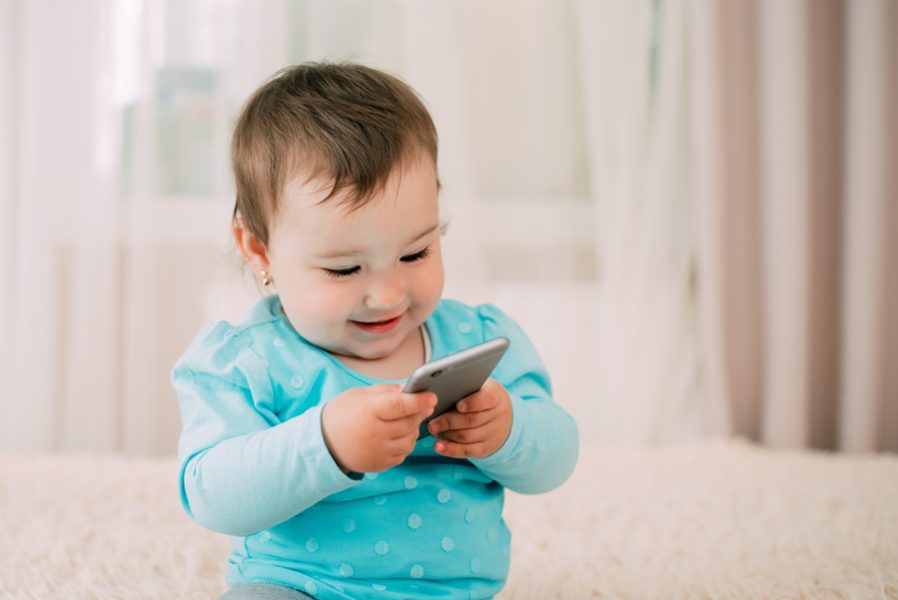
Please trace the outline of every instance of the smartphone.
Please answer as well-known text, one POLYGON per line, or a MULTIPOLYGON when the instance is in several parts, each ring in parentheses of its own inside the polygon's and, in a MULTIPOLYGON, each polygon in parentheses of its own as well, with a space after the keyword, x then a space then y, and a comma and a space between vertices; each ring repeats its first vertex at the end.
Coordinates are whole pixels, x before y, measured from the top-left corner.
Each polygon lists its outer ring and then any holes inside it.
POLYGON ((500 337, 426 363, 417 368, 410 376, 402 391, 409 393, 428 391, 434 392, 439 399, 433 413, 421 423, 418 439, 428 436, 427 425, 432 419, 453 408, 457 402, 479 390, 486 381, 506 351, 510 343, 506 337, 500 337))

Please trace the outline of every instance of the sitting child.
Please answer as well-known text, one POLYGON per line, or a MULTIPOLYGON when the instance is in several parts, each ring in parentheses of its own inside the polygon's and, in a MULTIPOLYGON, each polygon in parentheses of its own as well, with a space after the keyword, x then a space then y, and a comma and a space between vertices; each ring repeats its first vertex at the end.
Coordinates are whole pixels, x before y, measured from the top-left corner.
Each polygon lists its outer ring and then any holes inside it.
POLYGON ((173 383, 179 396, 183 427, 179 448, 181 501, 189 515, 204 527, 233 536, 226 598, 490 598, 501 590, 510 566, 510 534, 502 517, 504 489, 535 494, 553 489, 570 477, 579 451, 576 423, 552 398, 547 372, 522 328, 494 305, 471 306, 441 298, 444 279, 438 204, 437 137, 430 115, 413 90, 395 77, 362 65, 308 63, 283 70, 251 97, 239 117, 232 139, 232 164, 237 187, 232 233, 247 264, 275 293, 259 301, 240 324, 218 323, 203 328, 173 369, 173 383), (512 341, 509 350, 483 388, 428 424, 431 435, 418 440, 419 426, 436 406, 433 393, 402 394, 400 383, 420 364, 502 335, 512 341))

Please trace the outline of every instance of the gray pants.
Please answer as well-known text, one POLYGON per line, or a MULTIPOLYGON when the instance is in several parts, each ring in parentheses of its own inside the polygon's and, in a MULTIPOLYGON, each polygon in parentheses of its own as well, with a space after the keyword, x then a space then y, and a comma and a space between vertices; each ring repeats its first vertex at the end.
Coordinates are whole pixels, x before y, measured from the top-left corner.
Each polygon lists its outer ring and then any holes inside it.
POLYGON ((247 583, 233 587, 220 597, 220 600, 314 600, 312 597, 292 588, 268 583, 247 583))

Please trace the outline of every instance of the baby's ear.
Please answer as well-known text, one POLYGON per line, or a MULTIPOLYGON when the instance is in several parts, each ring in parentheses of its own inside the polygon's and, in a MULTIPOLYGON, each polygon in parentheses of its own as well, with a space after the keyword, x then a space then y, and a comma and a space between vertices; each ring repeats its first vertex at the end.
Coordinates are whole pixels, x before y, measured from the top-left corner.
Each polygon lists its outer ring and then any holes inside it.
POLYGON ((251 232, 242 219, 238 217, 233 220, 232 225, 232 232, 235 242, 245 261, 257 274, 262 271, 267 271, 269 268, 269 263, 266 246, 251 232))

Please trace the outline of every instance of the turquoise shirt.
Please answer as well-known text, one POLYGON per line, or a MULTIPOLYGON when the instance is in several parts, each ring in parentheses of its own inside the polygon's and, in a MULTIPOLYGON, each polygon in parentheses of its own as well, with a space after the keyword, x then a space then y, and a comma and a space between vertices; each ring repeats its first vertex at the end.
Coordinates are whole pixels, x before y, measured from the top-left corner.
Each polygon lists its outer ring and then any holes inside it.
POLYGON ((318 598, 490 598, 500 591, 508 574, 511 535, 502 517, 504 487, 522 493, 541 493, 563 484, 573 470, 578 452, 577 427, 570 415, 552 401, 549 378, 541 361, 522 329, 494 305, 470 306, 444 299, 425 323, 434 359, 498 336, 508 337, 512 344, 492 375, 508 389, 514 411, 510 437, 496 453, 483 459, 458 460, 436 454, 432 436, 421 439, 405 462, 384 472, 348 476, 339 469, 324 443, 320 417, 323 405, 346 389, 386 382, 358 373, 299 336, 281 311, 277 295, 260 301, 239 326, 222 322, 203 328, 173 369, 173 383, 179 397, 183 426, 179 447, 181 502, 190 516, 202 526, 234 537, 228 572, 229 583, 271 582, 296 588, 318 598))

